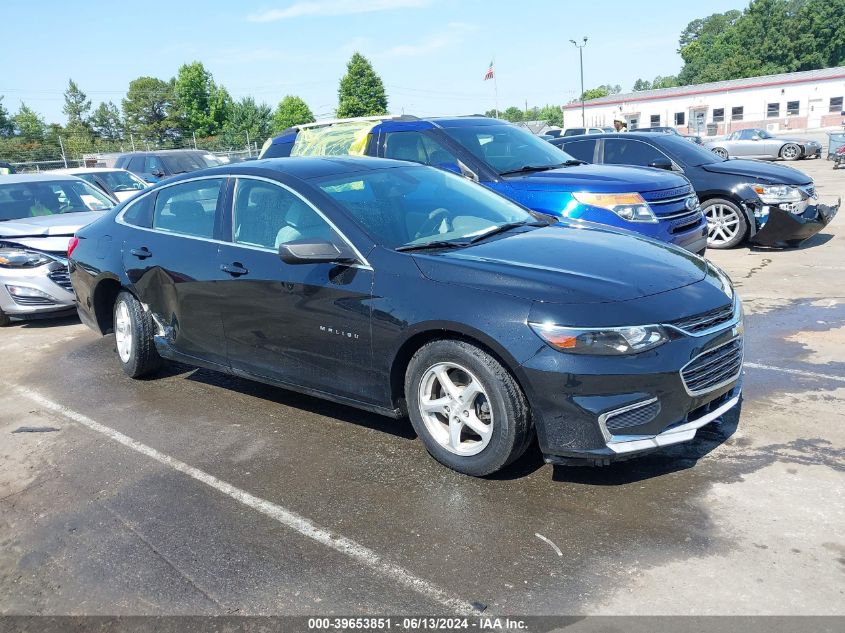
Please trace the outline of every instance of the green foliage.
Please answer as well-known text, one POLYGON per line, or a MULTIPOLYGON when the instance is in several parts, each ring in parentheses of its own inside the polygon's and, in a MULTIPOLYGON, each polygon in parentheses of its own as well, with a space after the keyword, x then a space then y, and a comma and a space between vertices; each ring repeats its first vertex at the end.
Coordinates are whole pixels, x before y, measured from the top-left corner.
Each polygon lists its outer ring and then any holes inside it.
POLYGON ((563 127, 563 113, 558 105, 546 105, 539 109, 539 112, 537 116, 537 120, 545 121, 548 125, 552 126, 563 127))
POLYGON ((231 114, 233 106, 233 100, 224 86, 218 86, 212 81, 210 88, 209 107, 209 119, 215 134, 221 132, 231 114))
POLYGON ((4 97, 0 94, 0 138, 7 138, 13 135, 14 127, 8 112, 5 108, 2 103, 4 97))
POLYGON ((356 52, 352 56, 347 65, 347 72, 341 79, 338 92, 339 100, 337 116, 341 118, 381 115, 387 113, 388 101, 382 80, 376 73, 367 58, 356 52))
POLYGON ((665 77, 658 75, 651 81, 640 79, 636 80, 633 86, 633 91, 640 91, 665 88, 674 87, 679 85, 677 76, 671 75, 665 77))
POLYGON ((65 103, 63 107, 63 113, 67 115, 69 124, 80 124, 86 122, 86 116, 91 108, 91 102, 84 93, 72 79, 69 79, 67 89, 64 93, 64 97, 65 103))
POLYGON ((247 97, 233 103, 229 117, 222 131, 224 142, 231 147, 242 147, 246 146, 248 136, 250 143, 261 142, 271 135, 272 125, 272 109, 264 103, 257 104, 252 97, 247 97))
POLYGON ((44 121, 37 113, 22 102, 18 111, 12 118, 15 134, 23 141, 31 142, 40 141, 44 139, 46 128, 44 121))
POLYGON ((519 122, 524 120, 524 112, 519 108, 515 106, 512 106, 507 108, 507 109, 500 113, 500 117, 508 121, 513 122, 519 122))
POLYGON ((690 22, 680 36, 679 51, 684 61, 684 66, 677 79, 681 85, 838 66, 845 64, 845 0, 752 0, 746 10, 715 14, 690 22))
POLYGON ((221 101, 221 92, 217 87, 210 72, 206 70, 200 61, 180 66, 174 84, 174 116, 179 119, 180 125, 186 134, 194 133, 198 136, 208 136, 218 133, 226 120, 225 110, 231 101, 225 104, 225 98, 221 101))
POLYGON ((315 118, 312 112, 304 100, 297 96, 291 95, 286 95, 280 102, 277 107, 273 116, 273 133, 280 132, 292 126, 297 125, 314 122, 315 118))
POLYGON ((127 129, 143 138, 156 141, 160 143, 178 137, 180 132, 174 110, 175 97, 174 90, 175 81, 166 82, 160 79, 151 77, 141 77, 130 82, 126 97, 122 102, 123 111, 127 129))
POLYGON ((575 102, 586 101, 620 93, 621 89, 621 85, 613 85, 608 84, 585 90, 581 97, 575 102))
POLYGON ((106 103, 101 103, 94 111, 89 119, 89 123, 95 136, 102 139, 109 140, 120 140, 123 136, 123 125, 119 111, 116 105, 111 102, 106 103))

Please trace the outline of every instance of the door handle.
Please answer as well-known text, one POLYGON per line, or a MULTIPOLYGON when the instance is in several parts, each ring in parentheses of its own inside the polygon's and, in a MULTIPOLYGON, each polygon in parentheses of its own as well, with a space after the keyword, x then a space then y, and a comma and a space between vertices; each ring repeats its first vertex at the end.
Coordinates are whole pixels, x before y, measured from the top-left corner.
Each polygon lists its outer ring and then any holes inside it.
POLYGON ((229 264, 225 264, 220 266, 221 270, 228 273, 234 277, 237 277, 248 274, 249 271, 238 262, 236 262, 229 264))
POLYGON ((148 258, 152 256, 152 252, 146 247, 142 247, 138 249, 131 249, 130 254, 142 260, 148 258))

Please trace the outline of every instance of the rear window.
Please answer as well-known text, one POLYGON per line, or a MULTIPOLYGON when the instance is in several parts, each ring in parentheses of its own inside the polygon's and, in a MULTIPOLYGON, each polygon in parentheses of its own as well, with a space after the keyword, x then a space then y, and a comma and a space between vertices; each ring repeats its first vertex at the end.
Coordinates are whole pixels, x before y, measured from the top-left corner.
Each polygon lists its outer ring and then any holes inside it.
POLYGON ((70 213, 107 210, 115 206, 110 198, 88 183, 78 179, 67 180, 20 182, 5 184, 0 181, 0 221, 14 220, 32 217, 70 213))
POLYGON ((215 166, 223 164, 210 154, 206 155, 198 153, 185 153, 161 154, 159 157, 166 167, 169 174, 175 174, 184 173, 215 166))

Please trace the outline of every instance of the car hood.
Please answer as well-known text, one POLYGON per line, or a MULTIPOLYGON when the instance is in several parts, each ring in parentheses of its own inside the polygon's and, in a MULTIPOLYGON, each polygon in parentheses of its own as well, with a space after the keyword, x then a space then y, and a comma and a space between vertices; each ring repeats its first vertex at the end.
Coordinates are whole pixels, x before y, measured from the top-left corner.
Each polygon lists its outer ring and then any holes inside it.
POLYGON ((519 175, 506 176, 505 181, 515 189, 529 190, 589 191, 603 193, 643 192, 661 190, 679 187, 687 184, 683 177, 665 170, 645 167, 597 165, 587 164, 519 175))
POLYGON ((103 212, 95 211, 41 216, 0 222, 0 240, 9 241, 40 250, 52 252, 66 252, 68 244, 68 239, 79 229, 103 216, 103 212))
POLYGON ((520 233, 457 250, 414 254, 415 260, 423 275, 435 281, 503 293, 533 301, 576 304, 626 301, 668 291, 701 281, 707 274, 706 261, 681 249, 631 234, 579 223, 564 223, 520 233))
POLYGON ((797 169, 787 166, 764 161, 741 159, 731 159, 726 161, 702 165, 701 168, 707 172, 740 176, 769 184, 784 184, 799 185, 808 184, 812 181, 806 174, 797 169))

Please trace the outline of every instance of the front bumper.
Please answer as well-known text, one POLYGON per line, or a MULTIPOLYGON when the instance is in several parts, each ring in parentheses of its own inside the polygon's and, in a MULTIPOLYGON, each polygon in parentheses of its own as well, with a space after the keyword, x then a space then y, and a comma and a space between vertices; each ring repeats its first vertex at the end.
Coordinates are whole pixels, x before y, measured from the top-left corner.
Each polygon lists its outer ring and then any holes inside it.
POLYGON ((768 207, 768 218, 766 222, 750 240, 754 244, 770 247, 786 244, 794 246, 818 233, 831 222, 837 213, 841 204, 840 198, 835 205, 829 205, 821 204, 808 206, 802 213, 796 214, 775 206, 768 207))
POLYGON ((548 463, 568 463, 603 464, 693 439, 698 429, 713 422, 737 405, 741 399, 742 345, 743 328, 741 306, 737 303, 732 321, 704 334, 681 334, 658 348, 641 354, 624 357, 575 355, 563 353, 548 347, 522 365, 541 449, 548 463), (711 375, 714 380, 700 389, 690 381, 690 370, 695 375, 711 375), (716 360, 729 350, 733 350, 733 360, 716 360))
POLYGON ((20 318, 35 318, 40 316, 71 311, 75 309, 75 297, 71 288, 66 266, 61 262, 55 261, 45 265, 30 269, 16 269, 0 268, 0 310, 10 316, 20 318), (13 293, 9 286, 25 289, 23 293, 13 293))

